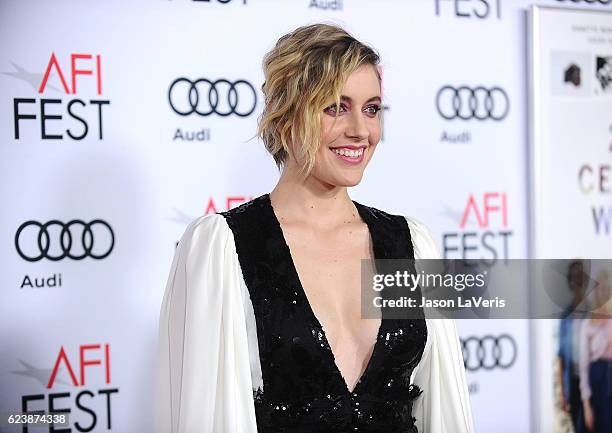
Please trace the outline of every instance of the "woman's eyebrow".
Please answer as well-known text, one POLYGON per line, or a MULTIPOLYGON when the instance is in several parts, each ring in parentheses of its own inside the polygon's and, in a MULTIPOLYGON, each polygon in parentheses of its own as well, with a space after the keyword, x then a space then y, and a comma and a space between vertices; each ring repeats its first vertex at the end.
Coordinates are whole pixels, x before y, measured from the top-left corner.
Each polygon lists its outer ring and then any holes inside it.
MULTIPOLYGON (((382 100, 380 96, 374 96, 370 98, 364 103, 375 102, 373 101, 379 102, 383 101, 382 100)), ((340 100, 342 101, 351 102, 352 100, 349 96, 343 95, 341 95, 340 100)))

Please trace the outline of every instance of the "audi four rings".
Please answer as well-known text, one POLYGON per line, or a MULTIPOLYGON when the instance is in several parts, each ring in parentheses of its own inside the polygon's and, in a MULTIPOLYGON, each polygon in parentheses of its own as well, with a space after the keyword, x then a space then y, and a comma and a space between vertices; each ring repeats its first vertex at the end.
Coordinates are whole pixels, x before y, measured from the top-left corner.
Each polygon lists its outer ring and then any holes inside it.
POLYGON ((232 114, 242 117, 248 116, 255 110, 257 102, 257 94, 252 84, 245 80, 241 79, 232 82, 226 79, 218 79, 214 81, 204 78, 200 78, 193 81, 183 76, 174 80, 168 89, 168 97, 169 103, 174 112, 180 115, 185 116, 195 113, 201 116, 207 116, 214 114, 221 116, 228 116, 232 114))
POLYGON ((487 335, 482 337, 472 336, 461 340, 461 344, 465 367, 467 371, 476 371, 481 369, 490 370, 497 368, 504 369, 510 368, 516 360, 517 356, 517 346, 516 342, 512 336, 508 334, 502 334, 498 336, 487 335))
POLYGON ((449 85, 445 85, 437 91, 436 100, 436 105, 438 113, 445 119, 450 120, 458 118, 464 120, 474 119, 479 120, 485 120, 489 119, 499 121, 506 117, 510 108, 510 101, 508 95, 505 90, 497 86, 489 88, 478 86, 472 88, 467 86, 454 87, 449 85))
POLYGON ((77 219, 64 223, 58 220, 52 220, 44 224, 37 221, 27 221, 20 225, 15 236, 15 246, 19 255, 25 260, 33 262, 46 258, 53 261, 58 261, 67 257, 77 261, 89 257, 96 259, 103 259, 111 253, 115 243, 114 233, 110 225, 105 221, 97 219, 87 223, 77 219), (36 245, 29 245, 28 252, 32 249, 38 249, 37 254, 28 254, 24 251, 25 243, 34 239, 24 239, 24 230, 30 227, 37 229, 36 245), (96 230, 96 236, 101 236, 105 239, 96 239, 103 244, 102 251, 94 252, 94 233, 92 229, 95 226, 101 226, 101 231, 96 230), (58 236, 52 238, 48 229, 53 226, 57 226, 61 229, 58 236), (81 246, 75 248, 74 238, 78 238, 77 227, 81 227, 80 240, 81 246), (60 249, 60 253, 53 255, 49 251, 60 249), (74 253, 73 249, 77 250, 82 249, 80 254, 74 253), (58 248, 50 248, 56 244, 58 248))

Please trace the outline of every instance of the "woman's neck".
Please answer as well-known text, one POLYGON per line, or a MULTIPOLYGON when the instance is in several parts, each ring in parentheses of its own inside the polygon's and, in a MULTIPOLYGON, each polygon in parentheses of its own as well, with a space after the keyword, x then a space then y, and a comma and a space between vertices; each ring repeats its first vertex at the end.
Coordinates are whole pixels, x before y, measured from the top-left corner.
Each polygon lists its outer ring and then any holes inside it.
POLYGON ((312 176, 302 179, 296 173, 284 171, 277 184, 270 194, 270 200, 280 221, 292 223, 306 223, 315 227, 328 228, 354 221, 359 218, 355 207, 350 198, 346 187, 333 186, 322 182, 312 176))

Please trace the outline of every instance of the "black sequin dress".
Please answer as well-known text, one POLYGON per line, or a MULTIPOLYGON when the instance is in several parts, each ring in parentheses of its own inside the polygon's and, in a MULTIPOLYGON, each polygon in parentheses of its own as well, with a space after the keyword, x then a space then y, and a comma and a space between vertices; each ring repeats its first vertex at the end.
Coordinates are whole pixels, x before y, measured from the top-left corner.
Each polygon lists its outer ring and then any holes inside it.
MULTIPOLYGON (((232 231, 239 262, 252 303, 255 318, 263 387, 253 391, 258 433, 304 432, 318 433, 361 432, 412 433, 417 431, 412 413, 413 402, 425 391, 410 383, 411 374, 421 359, 427 338, 427 328, 424 318, 413 320, 392 320, 383 316, 371 357, 354 390, 350 392, 334 360, 333 354, 322 327, 311 308, 300 281, 287 244, 270 202, 269 195, 265 194, 232 210, 221 213, 232 231)), ((376 259, 399 258, 415 258, 408 225, 404 217, 394 215, 354 202, 362 219, 368 226, 376 259)))

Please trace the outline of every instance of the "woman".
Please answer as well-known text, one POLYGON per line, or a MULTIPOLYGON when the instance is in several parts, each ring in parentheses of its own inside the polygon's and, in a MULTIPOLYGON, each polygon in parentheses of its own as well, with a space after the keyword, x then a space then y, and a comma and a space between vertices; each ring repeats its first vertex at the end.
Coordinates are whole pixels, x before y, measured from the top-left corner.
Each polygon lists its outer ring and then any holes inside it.
POLYGON ((582 323, 583 311, 587 308, 586 303, 585 291, 588 284, 588 275, 584 270, 585 263, 581 260, 575 260, 569 264, 566 277, 569 288, 572 293, 572 301, 564 311, 559 324, 559 347, 557 356, 558 364, 558 377, 560 393, 559 398, 563 410, 569 414, 575 433, 585 433, 584 419, 580 394, 579 365, 580 352, 579 345, 580 330, 582 323))
POLYGON ((381 86, 377 53, 336 26, 318 24, 300 28, 282 37, 264 59, 265 105, 258 132, 283 174, 274 190, 228 212, 203 217, 190 224, 181 240, 172 267, 161 312, 156 419, 157 433, 196 432, 398 432, 458 433, 474 431, 457 329, 452 320, 415 320, 360 319, 360 259, 407 258, 439 258, 438 248, 426 228, 418 222, 352 202, 346 188, 358 184, 381 136, 381 86))
POLYGON ((598 273, 594 288, 594 308, 590 318, 583 321, 580 334, 580 360, 579 369, 581 397, 583 402, 584 422, 588 431, 596 433, 607 433, 612 431, 612 320, 610 316, 612 312, 610 301, 612 292, 608 273, 605 269, 598 273))

